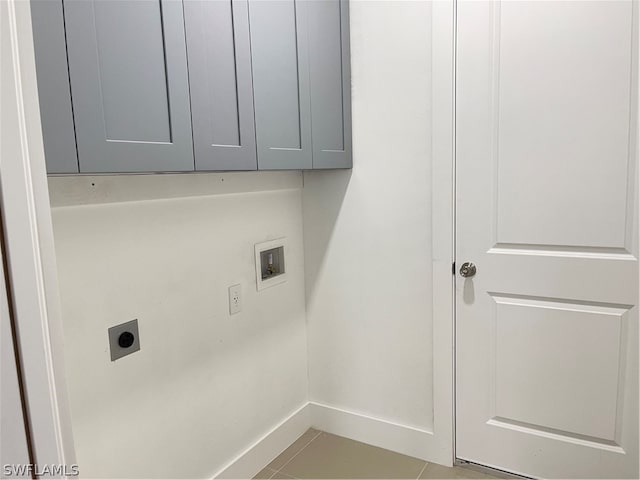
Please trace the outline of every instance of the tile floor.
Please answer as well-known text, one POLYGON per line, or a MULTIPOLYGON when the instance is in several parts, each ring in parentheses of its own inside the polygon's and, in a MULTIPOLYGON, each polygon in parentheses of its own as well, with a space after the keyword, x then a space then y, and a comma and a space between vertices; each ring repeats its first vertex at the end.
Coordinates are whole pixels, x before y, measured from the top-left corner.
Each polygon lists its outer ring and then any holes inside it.
POLYGON ((408 479, 487 479, 497 478, 465 468, 457 467, 449 468, 334 435, 313 429, 309 430, 260 472, 255 478, 260 479, 408 479))

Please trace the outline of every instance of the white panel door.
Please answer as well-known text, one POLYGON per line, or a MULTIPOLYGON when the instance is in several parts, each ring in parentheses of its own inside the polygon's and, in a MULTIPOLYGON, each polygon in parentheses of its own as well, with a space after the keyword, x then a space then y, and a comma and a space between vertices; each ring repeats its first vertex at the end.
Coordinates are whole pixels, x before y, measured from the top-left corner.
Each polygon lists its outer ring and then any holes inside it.
POLYGON ((464 261, 477 265, 475 277, 456 274, 456 449, 458 458, 534 477, 553 478, 638 478, 638 286, 637 107, 638 4, 630 1, 462 1, 458 3, 456 113, 457 202, 456 259, 458 271, 464 261))

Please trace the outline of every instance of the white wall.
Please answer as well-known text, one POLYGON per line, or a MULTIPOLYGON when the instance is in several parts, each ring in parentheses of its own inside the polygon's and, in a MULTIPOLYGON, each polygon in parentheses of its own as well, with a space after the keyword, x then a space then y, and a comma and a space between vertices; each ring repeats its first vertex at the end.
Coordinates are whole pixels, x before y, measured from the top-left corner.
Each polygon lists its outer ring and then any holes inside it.
MULTIPOLYGON (((351 1, 352 88, 354 171, 305 172, 303 198, 307 310, 311 401, 367 417, 423 432, 424 443, 406 447, 404 451, 422 451, 422 456, 429 457, 428 434, 433 430, 432 291, 431 236, 431 84, 431 3, 404 1, 351 1)), ((384 435, 372 435, 373 428, 337 428, 340 432, 357 436, 372 443, 385 443, 384 435)), ((408 428, 405 443, 416 442, 408 428)))
POLYGON ((163 192, 166 176, 49 178, 53 204, 53 216, 64 325, 65 347, 74 434, 81 476, 109 478, 208 478, 307 401, 307 375, 300 172, 267 174, 223 174, 182 176, 163 192), (254 243, 284 236, 288 237, 288 282, 257 292, 255 286, 254 243), (134 318, 139 320, 141 351, 111 363, 106 328, 134 318), (231 317, 228 312, 227 287, 237 283, 243 286, 243 312, 231 317), (175 186, 182 185, 190 195, 199 189, 199 196, 181 197, 175 186), (175 198, 142 200, 140 191, 153 196, 171 196, 175 198), (191 179, 200 185, 188 190, 191 179), (203 188, 202 179, 211 183, 203 188))

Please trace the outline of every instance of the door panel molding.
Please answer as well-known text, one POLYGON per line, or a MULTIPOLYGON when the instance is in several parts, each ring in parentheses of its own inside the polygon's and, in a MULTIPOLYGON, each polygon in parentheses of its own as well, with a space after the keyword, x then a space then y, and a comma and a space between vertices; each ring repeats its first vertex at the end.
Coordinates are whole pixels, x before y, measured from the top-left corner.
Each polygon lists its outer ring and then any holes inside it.
POLYGON ((508 243, 497 243, 486 252, 488 253, 499 254, 538 255, 563 256, 568 257, 583 256, 595 258, 606 259, 637 260, 637 257, 632 254, 625 248, 595 247, 556 245, 516 244, 508 243))
MULTIPOLYGON (((517 83, 505 81, 504 68, 511 74, 525 70, 519 62, 539 63, 545 61, 544 38, 518 45, 519 38, 513 33, 522 31, 511 25, 524 19, 531 23, 539 21, 554 33, 559 33, 559 29, 535 2, 521 2, 516 6, 491 1, 491 69, 490 92, 491 152, 493 176, 493 232, 495 245, 503 243, 518 244, 522 235, 541 237, 535 244, 614 248, 623 248, 630 253, 635 253, 631 240, 634 186, 627 178, 633 178, 634 112, 631 97, 638 84, 632 63, 608 61, 607 49, 603 48, 595 54, 567 56, 565 67, 560 60, 573 45, 559 35, 548 35, 553 41, 560 40, 554 72, 544 71, 537 77, 528 79, 525 71, 517 83), (567 182, 569 189, 547 188, 546 195, 556 195, 554 210, 542 209, 539 216, 541 224, 554 223, 554 241, 544 241, 550 235, 534 223, 521 224, 513 221, 519 203, 526 209, 536 209, 538 194, 528 197, 518 182, 501 182, 501 175, 513 177, 520 169, 523 182, 535 180, 535 175, 528 175, 528 169, 536 170, 542 167, 549 171, 549 177, 538 185, 539 189, 567 182), (598 90, 598 94, 566 95, 555 84, 587 84, 591 77, 590 90, 598 90), (615 167, 618 186, 603 193, 590 188, 615 167), (571 108, 555 108, 564 98, 569 107, 589 99, 584 110, 600 109, 601 113, 588 121, 591 116, 571 113, 571 108), (581 181, 583 185, 571 184, 571 167, 593 165, 581 181), (585 204, 583 219, 567 214, 570 205, 580 202, 585 204), (598 147, 602 143, 602 148, 616 148, 615 156, 602 157, 598 166, 598 147), (613 104, 618 108, 625 107, 629 112, 627 122, 616 110, 602 108, 606 104, 613 104), (591 236, 590 244, 582 245, 575 241, 583 230, 591 236), (602 70, 612 70, 609 76, 592 74, 591 61, 602 70), (552 155, 563 155, 565 167, 553 167, 552 155), (537 138, 530 127, 547 124, 541 138, 537 138), (572 129, 576 138, 563 143, 563 135, 572 129), (517 168, 509 168, 509 159, 518 154, 517 168), (506 192, 507 198, 503 201, 497 189, 500 184, 506 192), (503 118, 518 115, 518 124, 503 118), (601 197, 613 204, 607 210, 601 197), (539 96, 537 103, 528 102, 531 96, 539 96), (560 117, 568 122, 567 127, 554 117, 560 117), (610 223, 606 228, 599 228, 607 219, 610 223), (505 42, 503 37, 510 34, 511 40, 505 42), (503 24, 506 20, 508 27, 506 33, 503 24), (511 151, 511 155, 505 155, 504 150, 511 151), (625 210, 615 207, 624 204, 625 210), (547 156, 550 160, 539 164, 547 156), (545 104, 552 97, 553 103, 545 104), (575 157, 572 164, 568 157, 575 157), (521 89, 526 95, 518 95, 521 89), (537 157, 531 157, 537 149, 537 157), (606 89, 610 83, 617 84, 606 89)), ((637 56, 632 20, 635 6, 629 1, 617 1, 615 15, 611 14, 599 24, 591 19, 585 20, 580 28, 594 27, 591 35, 604 41, 611 35, 605 29, 607 21, 626 18, 607 47, 627 48, 629 57, 637 56)), ((560 4, 555 8, 561 16, 569 7, 560 4)))
POLYGON ((556 438, 589 439, 591 443, 618 446, 621 441, 620 425, 622 412, 621 406, 626 362, 625 335, 629 312, 633 306, 537 297, 522 295, 509 295, 487 292, 495 303, 492 307, 491 337, 492 393, 489 420, 516 425, 523 425, 532 430, 555 433, 556 438), (577 373, 574 362, 581 365, 589 364, 591 382, 578 391, 570 382, 577 373), (527 364, 521 364, 526 356, 535 357, 535 368, 529 372, 527 364), (590 327, 588 343, 587 349, 581 339, 580 331, 590 327), (542 376, 540 370, 541 364, 547 367, 542 376), (501 354, 506 357, 501 363, 497 357, 501 354), (527 398, 536 398, 535 402, 528 403, 527 398), (570 405, 562 404, 573 397, 570 405), (559 413, 552 410, 563 407, 559 413), (531 388, 534 380, 537 388, 531 388))
POLYGON ((493 417, 487 421, 487 424, 495 427, 509 429, 529 435, 536 435, 541 437, 550 439, 602 450, 624 455, 626 451, 614 442, 601 439, 596 439, 586 436, 581 436, 577 434, 569 434, 565 432, 537 425, 530 425, 523 422, 519 422, 515 420, 498 417, 493 417))

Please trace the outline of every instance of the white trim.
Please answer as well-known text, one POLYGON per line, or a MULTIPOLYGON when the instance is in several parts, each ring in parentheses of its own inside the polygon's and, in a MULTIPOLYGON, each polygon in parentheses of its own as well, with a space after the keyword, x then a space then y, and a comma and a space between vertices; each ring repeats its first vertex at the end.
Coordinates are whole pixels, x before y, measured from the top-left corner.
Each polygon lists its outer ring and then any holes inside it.
POLYGON ((433 427, 435 440, 428 453, 431 461, 451 467, 454 457, 454 288, 454 278, 451 270, 455 255, 454 243, 455 153, 454 146, 455 72, 455 0, 433 1, 432 20, 432 219, 433 299, 433 402, 434 408, 433 427))
POLYGON ((309 414, 309 404, 305 404, 296 410, 283 421, 215 474, 212 478, 252 478, 310 428, 311 424, 309 414))
POLYGON ((363 414, 320 403, 310 402, 309 406, 310 410, 311 426, 323 431, 403 454, 429 461, 438 462, 431 453, 439 451, 435 444, 437 440, 432 432, 414 427, 384 420, 363 414))
POLYGON ((0 128, 0 190, 8 263, 8 271, 19 351, 34 460, 38 465, 51 464, 73 465, 75 459, 63 360, 62 331, 53 239, 40 121, 30 10, 30 2, 18 0, 2 0, 0 4, 0 44, 2 48, 0 128))
MULTIPOLYGON (((19 375, 13 340, 13 331, 9 309, 9 300, 6 289, 4 264, 0 262, 0 407, 2 411, 2 426, 0 430, 0 465, 15 464, 13 465, 26 464, 30 462, 25 416, 22 403, 22 395, 19 383, 19 375)), ((2 247, 0 243, 0 259, 3 255, 2 247)))
POLYGON ((312 427, 329 433, 428 461, 438 463, 438 440, 432 432, 418 428, 388 421, 332 406, 315 402, 309 402, 298 409, 270 431, 218 471, 212 478, 252 478, 294 442, 307 430, 312 427))

